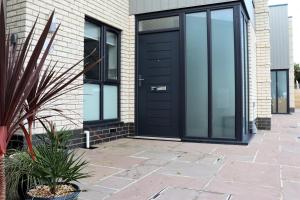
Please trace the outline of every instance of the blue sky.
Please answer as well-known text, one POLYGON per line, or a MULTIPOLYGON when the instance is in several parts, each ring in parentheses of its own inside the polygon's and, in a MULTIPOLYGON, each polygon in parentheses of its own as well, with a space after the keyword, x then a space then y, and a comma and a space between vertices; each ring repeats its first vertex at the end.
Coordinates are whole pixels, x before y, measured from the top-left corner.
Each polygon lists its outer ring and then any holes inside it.
POLYGON ((294 49, 294 59, 295 63, 300 63, 300 0, 269 0, 269 4, 271 5, 278 4, 288 3, 289 11, 289 16, 292 16, 293 18, 293 31, 294 49))

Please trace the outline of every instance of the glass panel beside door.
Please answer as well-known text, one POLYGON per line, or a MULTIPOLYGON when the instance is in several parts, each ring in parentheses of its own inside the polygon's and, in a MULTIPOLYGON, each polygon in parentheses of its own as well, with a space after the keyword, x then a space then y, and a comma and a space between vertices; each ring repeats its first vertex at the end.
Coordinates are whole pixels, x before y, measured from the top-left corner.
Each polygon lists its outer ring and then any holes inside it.
POLYGON ((215 10, 211 11, 209 16, 206 12, 191 13, 186 15, 186 38, 185 42, 186 50, 185 54, 186 64, 186 99, 186 137, 208 138, 209 137, 221 139, 235 139, 235 69, 234 26, 233 9, 223 9, 221 10, 215 10), (209 55, 211 59, 211 74, 209 74, 209 62, 209 55), (208 53, 208 41, 210 41, 211 50, 210 55, 208 53), (207 31, 207 24, 209 20, 211 29, 207 31), (212 125, 211 130, 209 130, 209 122, 212 125), (211 135, 207 134, 211 131, 211 135), (211 111, 209 104, 211 104, 211 111))
POLYGON ((186 15, 186 135, 192 137, 208 137, 208 65, 207 38, 207 21, 206 12, 199 12, 186 15))
POLYGON ((212 137, 217 138, 235 138, 235 60, 234 37, 234 28, 233 9, 226 9, 222 10, 211 11, 211 20, 212 34, 211 38, 212 44, 212 117, 212 126, 213 128, 212 133, 212 137))

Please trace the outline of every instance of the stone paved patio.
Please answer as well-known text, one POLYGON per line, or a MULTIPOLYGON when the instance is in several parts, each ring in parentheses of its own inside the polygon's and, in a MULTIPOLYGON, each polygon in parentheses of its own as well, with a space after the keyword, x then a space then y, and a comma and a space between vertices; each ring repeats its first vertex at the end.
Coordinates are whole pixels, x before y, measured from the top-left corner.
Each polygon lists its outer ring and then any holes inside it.
POLYGON ((91 200, 109 199, 114 200, 146 200, 150 199, 161 200, 266 200, 300 200, 300 111, 292 115, 274 115, 272 123, 272 131, 259 131, 248 146, 227 145, 162 141, 129 139, 122 139, 100 145, 96 149, 90 150, 78 149, 79 153, 85 152, 90 164, 88 171, 92 171, 93 176, 82 181, 80 185, 87 192, 82 192, 80 199, 91 200))

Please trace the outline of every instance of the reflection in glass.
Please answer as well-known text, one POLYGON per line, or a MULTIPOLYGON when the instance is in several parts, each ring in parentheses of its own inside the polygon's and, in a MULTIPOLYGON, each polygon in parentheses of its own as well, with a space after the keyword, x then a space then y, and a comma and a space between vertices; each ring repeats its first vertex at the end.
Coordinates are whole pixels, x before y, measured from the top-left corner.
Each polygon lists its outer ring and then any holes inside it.
POLYGON ((249 131, 249 69, 248 52, 248 32, 247 25, 248 25, 244 17, 244 32, 244 55, 245 63, 244 74, 244 79, 243 79, 245 87, 245 107, 244 105, 245 113, 245 133, 248 133, 249 131))
POLYGON ((271 73, 271 88, 272 104, 272 113, 276 113, 277 111, 277 94, 276 81, 277 83, 276 77, 276 73, 277 72, 273 71, 271 73))
POLYGON ((100 86, 97 84, 84 84, 83 89, 84 89, 83 106, 83 115, 84 121, 93 121, 100 120, 100 86))
POLYGON ((245 105, 246 97, 246 93, 245 76, 245 63, 246 65, 245 56, 245 40, 244 23, 244 17, 242 13, 241 15, 241 20, 240 18, 241 24, 241 58, 242 64, 241 68, 242 72, 242 79, 243 83, 242 92, 242 97, 243 107, 242 114, 243 118, 242 119, 243 129, 243 133, 245 133, 246 129, 246 109, 245 105))
POLYGON ((224 10, 217 10, 211 12, 211 22, 212 34, 211 38, 212 44, 212 130, 213 138, 235 138, 235 81, 234 40, 234 32, 233 13, 233 9, 226 9, 224 10))
MULTIPOLYGON (((99 59, 100 54, 99 49, 100 32, 100 28, 97 26, 91 23, 87 22, 85 22, 84 31, 84 55, 85 57, 92 53, 95 49, 95 51, 91 56, 84 60, 84 65, 88 64, 89 63, 91 64, 99 59)), ((100 65, 99 64, 97 65, 87 72, 85 72, 85 74, 84 78, 86 79, 95 80, 99 80, 99 67, 100 65)))
POLYGON ((207 31, 206 12, 199 13, 195 13, 186 15, 186 135, 192 137, 208 137, 208 79, 207 36, 207 31))
POLYGON ((277 78, 278 96, 278 113, 286 113, 289 111, 287 110, 288 104, 288 98, 287 75, 287 71, 277 71, 277 78))
POLYGON ((106 35, 106 41, 107 57, 108 75, 108 79, 113 80, 117 80, 117 76, 118 70, 117 68, 118 64, 118 39, 117 34, 111 32, 107 32, 106 35))

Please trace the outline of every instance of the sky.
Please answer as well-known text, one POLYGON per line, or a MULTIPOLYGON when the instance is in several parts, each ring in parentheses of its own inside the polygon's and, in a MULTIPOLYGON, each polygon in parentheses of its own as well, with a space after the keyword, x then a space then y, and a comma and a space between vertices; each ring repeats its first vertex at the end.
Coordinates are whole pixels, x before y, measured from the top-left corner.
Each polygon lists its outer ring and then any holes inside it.
POLYGON ((300 0, 269 0, 269 5, 274 5, 279 4, 288 3, 289 12, 289 16, 292 16, 293 18, 293 30, 294 56, 294 62, 296 63, 300 63, 300 0))

